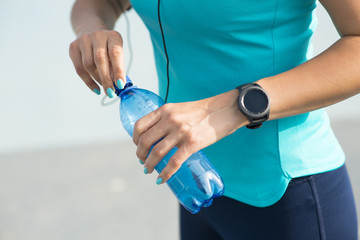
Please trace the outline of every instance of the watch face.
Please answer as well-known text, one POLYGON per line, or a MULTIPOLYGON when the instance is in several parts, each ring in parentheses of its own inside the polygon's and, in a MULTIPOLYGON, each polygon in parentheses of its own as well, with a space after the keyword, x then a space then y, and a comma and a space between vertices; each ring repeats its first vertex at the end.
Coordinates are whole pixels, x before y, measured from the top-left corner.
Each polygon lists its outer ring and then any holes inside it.
POLYGON ((260 118, 266 115, 268 111, 269 105, 269 99, 265 92, 260 88, 258 87, 251 87, 253 88, 249 88, 242 92, 240 97, 241 101, 242 111, 247 115, 252 118, 260 118))
POLYGON ((264 92, 258 89, 252 89, 246 93, 243 100, 244 101, 244 105, 248 111, 249 111, 254 114, 259 114, 263 113, 266 109, 268 105, 268 99, 264 92))

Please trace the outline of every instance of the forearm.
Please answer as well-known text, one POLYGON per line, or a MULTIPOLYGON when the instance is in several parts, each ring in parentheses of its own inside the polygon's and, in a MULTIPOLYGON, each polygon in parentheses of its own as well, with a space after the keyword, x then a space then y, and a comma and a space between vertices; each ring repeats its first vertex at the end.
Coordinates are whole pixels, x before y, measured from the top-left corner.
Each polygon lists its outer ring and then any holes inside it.
POLYGON ((325 107, 343 100, 352 96, 360 92, 360 37, 356 36, 349 36, 341 39, 321 54, 314 58, 290 70, 277 75, 259 80, 257 83, 263 87, 269 95, 271 102, 270 116, 269 120, 281 118, 299 114, 325 107))
POLYGON ((78 37, 86 33, 92 32, 98 30, 108 30, 113 29, 115 23, 122 11, 122 9, 127 9, 130 7, 130 3, 126 0, 121 1, 123 6, 119 6, 117 0, 77 0, 74 5, 72 9, 71 16, 71 20, 73 28, 75 32, 78 37))

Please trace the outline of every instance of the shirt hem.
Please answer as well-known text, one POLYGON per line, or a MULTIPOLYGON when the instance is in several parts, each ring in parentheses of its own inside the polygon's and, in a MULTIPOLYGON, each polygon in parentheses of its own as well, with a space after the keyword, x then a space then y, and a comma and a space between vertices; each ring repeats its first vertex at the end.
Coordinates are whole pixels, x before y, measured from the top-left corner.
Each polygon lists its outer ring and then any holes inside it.
POLYGON ((291 177, 288 178, 284 177, 280 183, 273 192, 264 197, 260 199, 256 199, 244 196, 233 191, 225 190, 224 196, 231 198, 249 205, 256 207, 267 207, 272 205, 279 201, 282 197, 286 191, 289 183, 292 178, 302 177, 304 176, 317 174, 326 172, 334 170, 339 168, 345 164, 345 158, 340 161, 338 161, 330 165, 323 166, 319 166, 303 169, 297 169, 293 170, 291 174, 287 174, 291 177))
POLYGON ((281 199, 285 192, 290 181, 290 179, 285 177, 284 177, 280 183, 273 192, 272 192, 264 197, 261 197, 261 199, 256 199, 244 196, 240 194, 234 192, 230 190, 225 190, 224 196, 231 198, 249 205, 256 207, 266 207, 270 206, 274 204, 281 199))
POLYGON ((302 177, 304 176, 317 174, 326 172, 334 170, 341 167, 345 162, 345 158, 342 158, 342 160, 338 161, 335 162, 329 165, 329 164, 312 167, 304 168, 293 169, 290 171, 288 171, 288 175, 292 178, 302 177))

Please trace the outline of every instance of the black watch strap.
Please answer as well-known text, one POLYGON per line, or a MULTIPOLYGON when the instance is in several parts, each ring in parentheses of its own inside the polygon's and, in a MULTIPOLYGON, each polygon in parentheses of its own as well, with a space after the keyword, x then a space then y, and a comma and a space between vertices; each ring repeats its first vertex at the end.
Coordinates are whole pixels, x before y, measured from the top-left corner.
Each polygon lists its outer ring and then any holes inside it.
POLYGON ((239 90, 239 99, 238 106, 240 111, 246 116, 250 123, 250 124, 246 126, 247 128, 252 129, 260 128, 265 121, 269 118, 269 111, 270 113, 269 106, 269 101, 270 103, 268 96, 264 90, 263 90, 259 84, 255 83, 246 83, 235 88, 239 90), (240 98, 242 97, 242 93, 248 88, 251 88, 254 87, 260 90, 261 90, 268 100, 268 106, 264 111, 264 113, 260 116, 256 117, 249 114, 243 108, 243 107, 240 102, 241 101, 240 98))

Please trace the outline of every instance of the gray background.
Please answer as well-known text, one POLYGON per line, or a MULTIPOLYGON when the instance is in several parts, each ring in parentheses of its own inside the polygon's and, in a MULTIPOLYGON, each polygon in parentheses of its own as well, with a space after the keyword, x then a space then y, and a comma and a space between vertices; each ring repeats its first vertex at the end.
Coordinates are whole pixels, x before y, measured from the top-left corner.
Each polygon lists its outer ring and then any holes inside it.
MULTIPOLYGON (((101 98, 90 92, 76 75, 68 55, 68 44, 75 39, 70 27, 69 14, 73 0, 53 1, 38 0, 28 1, 21 0, 15 1, 6 0, 1 3, 0 13, 2 36, 0 40, 0 78, 1 82, 0 97, 0 240, 85 239, 178 239, 177 202, 165 185, 155 186, 156 175, 145 176, 135 156, 135 148, 122 128, 118 116, 117 104, 104 108, 100 104, 101 98)), ((358 206, 360 198, 359 178, 359 145, 360 97, 356 96, 352 98, 328 108, 336 134, 344 148, 358 206)), ((129 16, 131 23, 131 40, 134 50, 134 63, 130 74, 139 86, 157 92, 156 76, 152 54, 152 49, 147 31, 134 11, 130 11, 129 16)), ((314 45, 315 55, 324 50, 337 40, 338 36, 323 8, 319 5, 318 12, 319 24, 314 36, 314 45)), ((124 19, 120 19, 116 27, 127 39, 127 34, 124 19)), ((128 45, 125 41, 125 54, 128 61, 128 45)))

